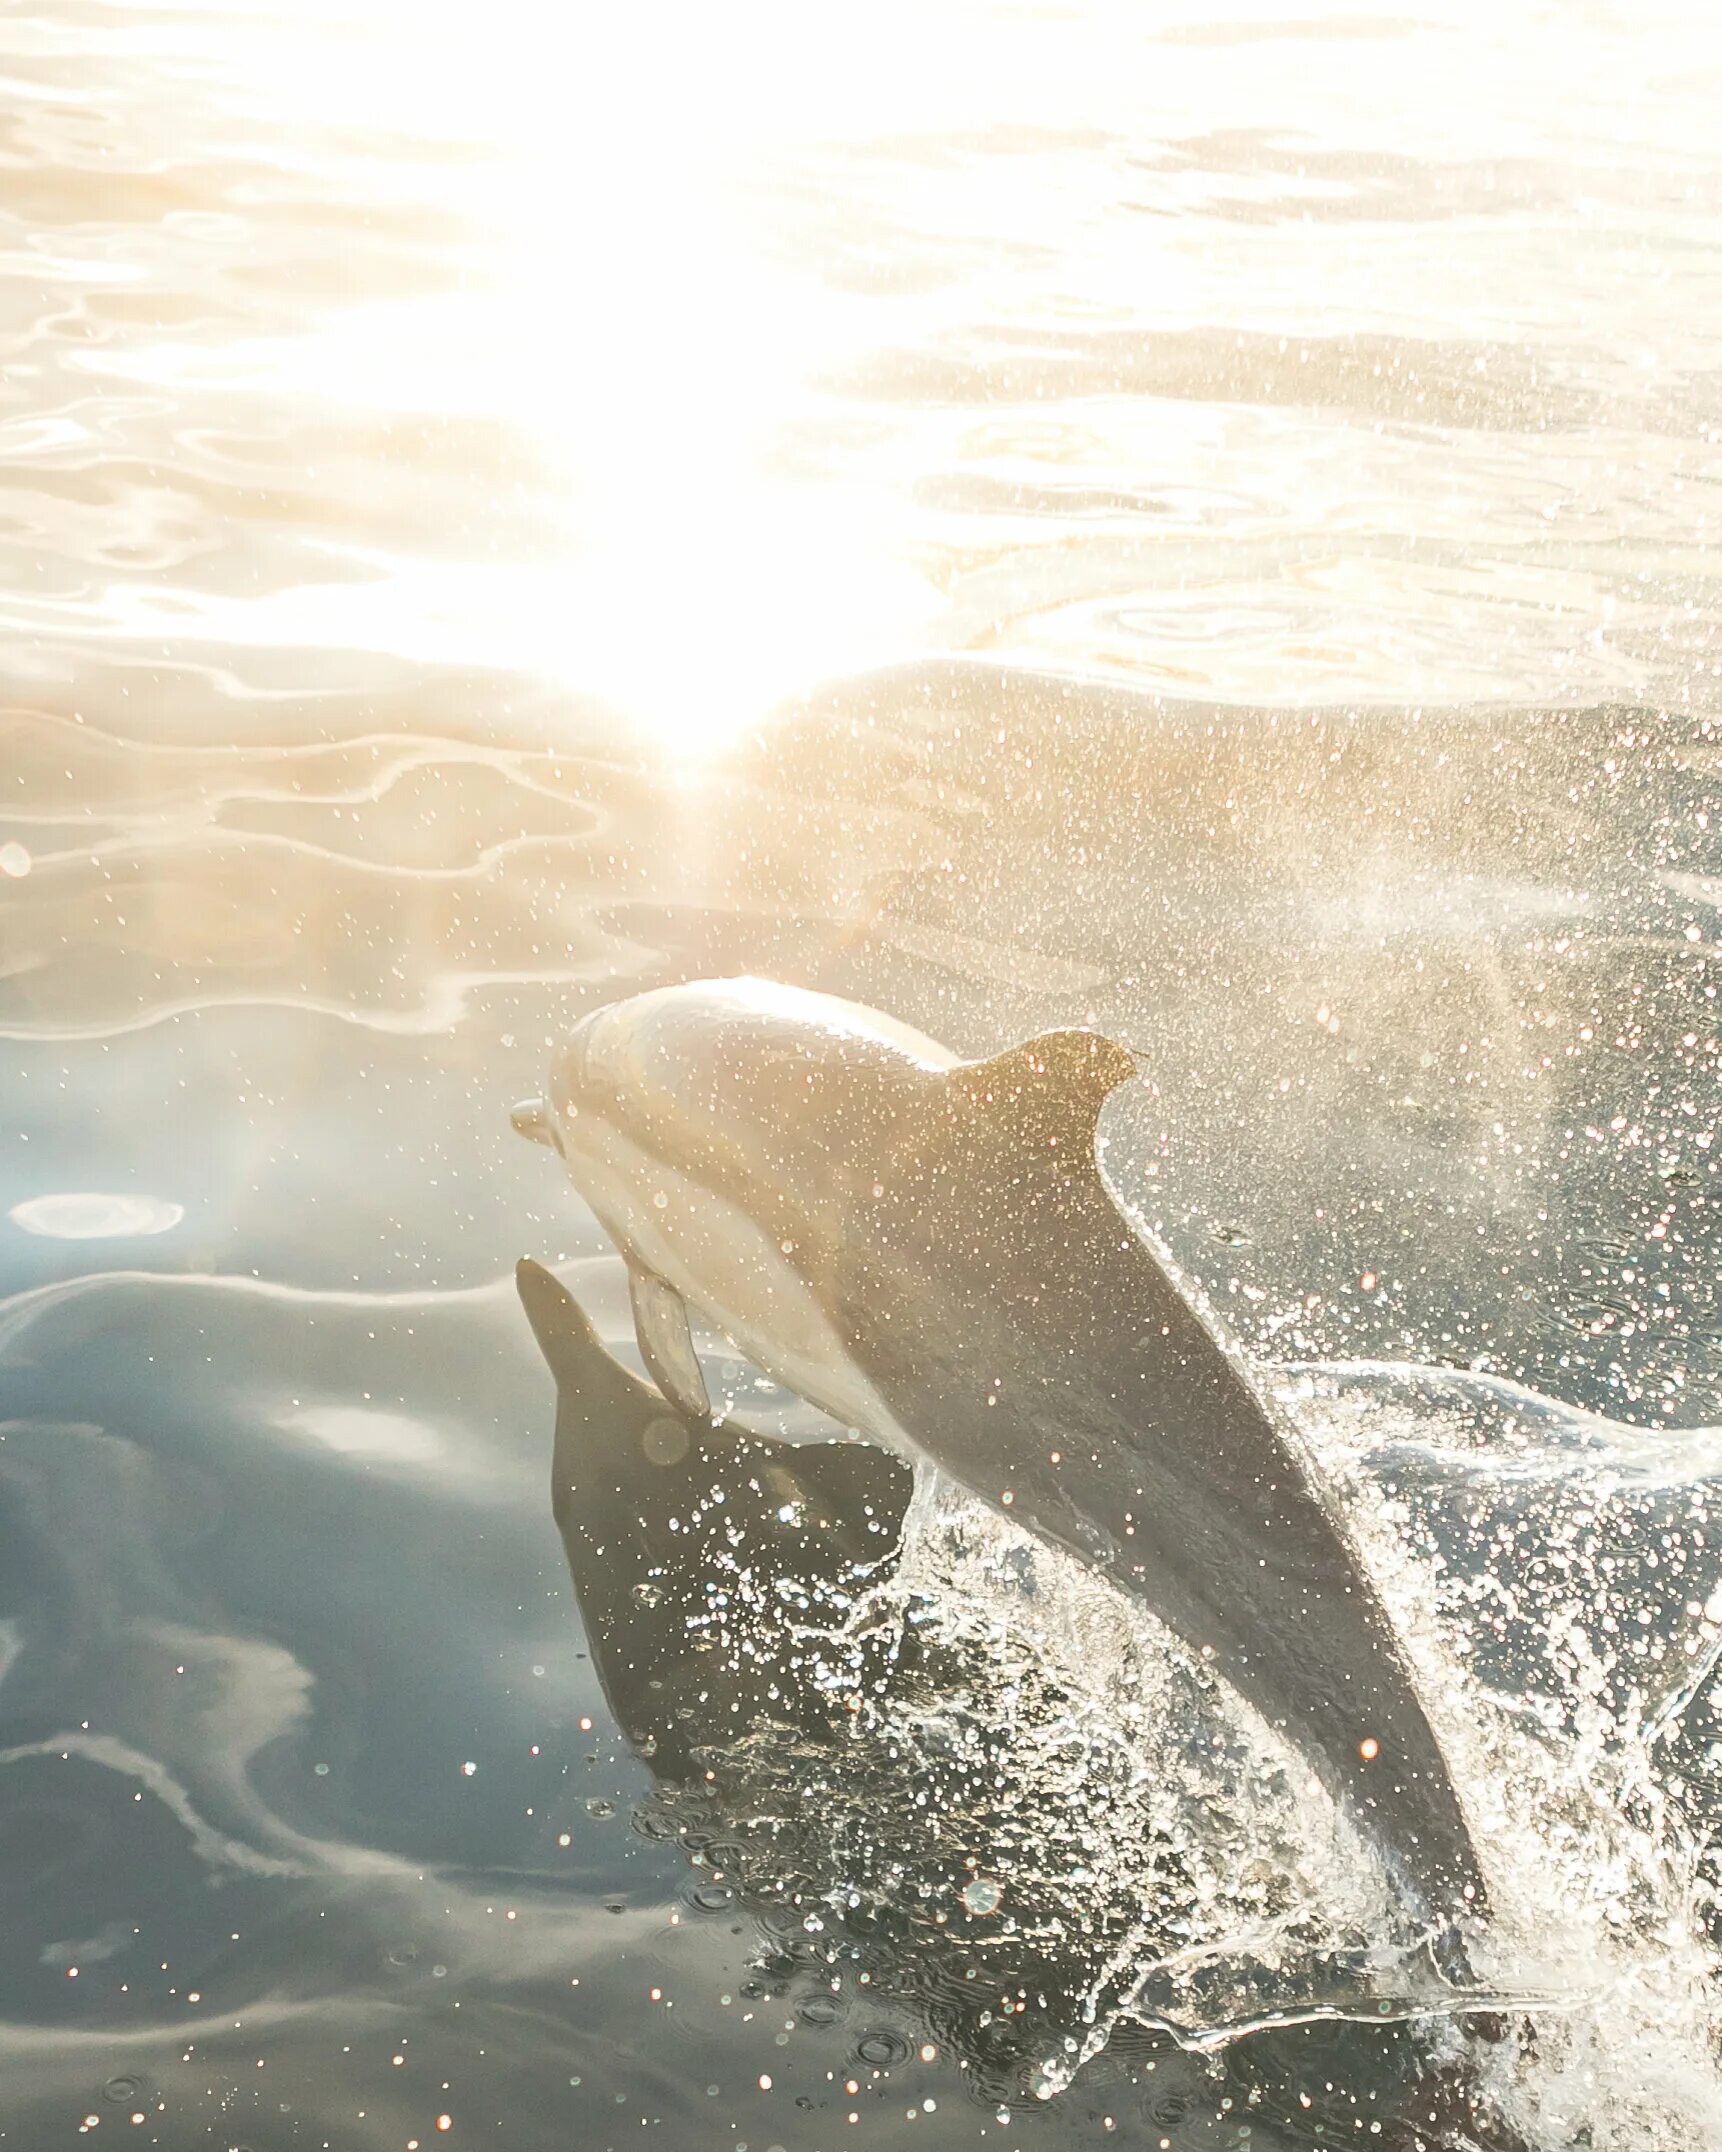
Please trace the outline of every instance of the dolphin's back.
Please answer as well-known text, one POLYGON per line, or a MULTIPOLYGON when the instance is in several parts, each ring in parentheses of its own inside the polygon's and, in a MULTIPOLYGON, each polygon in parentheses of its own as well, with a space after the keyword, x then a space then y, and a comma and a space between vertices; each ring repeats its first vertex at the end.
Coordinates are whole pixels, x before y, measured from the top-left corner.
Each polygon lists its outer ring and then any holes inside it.
POLYGON ((925 1174, 914 1200, 898 1203, 854 1249, 836 1293, 848 1344, 898 1423, 939 1465, 992 1504, 1009 1491, 1012 1514, 1103 1572, 1195 1648, 1209 1647, 1216 1670, 1307 1757, 1342 1804, 1370 1828, 1417 1897, 1440 1914, 1483 1902, 1483 1879, 1452 1779, 1386 1612, 1292 1433, 1119 1210, 1095 1166, 1092 1141, 1064 1150, 971 1123, 925 1174))

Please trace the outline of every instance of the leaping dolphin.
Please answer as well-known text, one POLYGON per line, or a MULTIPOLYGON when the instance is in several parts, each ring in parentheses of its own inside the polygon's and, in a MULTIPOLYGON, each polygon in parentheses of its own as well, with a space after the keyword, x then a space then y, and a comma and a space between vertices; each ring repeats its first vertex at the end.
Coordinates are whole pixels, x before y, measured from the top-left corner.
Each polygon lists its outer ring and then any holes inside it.
POLYGON ((1382 1851, 1396 1884, 1462 1969, 1455 1919, 1485 1904, 1484 1879, 1458 1794, 1382 1602, 1291 1426, 1110 1194, 1095 1151, 1101 1105, 1137 1068, 1124 1047, 1085 1029, 1054 1030, 982 1062, 964 1062, 933 1040, 858 1004, 763 980, 697 982, 633 996, 583 1018, 553 1061, 548 1096, 514 1109, 517 1130, 554 1148, 628 1263, 641 1354, 667 1396, 687 1414, 711 1412, 687 1317, 693 1307, 774 1378, 876 1444, 936 1466, 1025 1526, 1099 1570, 1175 1632, 1297 1749, 1382 1851))

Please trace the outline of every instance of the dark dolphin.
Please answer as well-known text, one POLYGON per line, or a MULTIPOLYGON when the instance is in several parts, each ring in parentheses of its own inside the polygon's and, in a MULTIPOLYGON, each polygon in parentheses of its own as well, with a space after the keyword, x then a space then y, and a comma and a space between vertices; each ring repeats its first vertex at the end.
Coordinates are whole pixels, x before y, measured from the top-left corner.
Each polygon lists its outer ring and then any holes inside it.
POLYGON ((728 1648, 734 1632, 760 1627, 761 1604, 780 1612, 784 1579, 837 1620, 853 1594, 894 1564, 912 1484, 909 1470, 879 1450, 859 1443, 782 1444, 727 1421, 687 1417, 610 1355, 571 1293, 548 1271, 528 1258, 517 1265, 517 1291, 557 1387, 552 1500, 594 1661, 610 1711, 633 1742, 648 1745, 658 1774, 675 1780, 694 1774, 688 1743, 711 1733, 712 1706, 685 1716, 687 1689, 723 1688, 722 1717, 737 1725, 789 1695, 816 1718, 829 1709, 803 1685, 785 1684, 781 1652, 752 1649, 737 1659, 728 1648))

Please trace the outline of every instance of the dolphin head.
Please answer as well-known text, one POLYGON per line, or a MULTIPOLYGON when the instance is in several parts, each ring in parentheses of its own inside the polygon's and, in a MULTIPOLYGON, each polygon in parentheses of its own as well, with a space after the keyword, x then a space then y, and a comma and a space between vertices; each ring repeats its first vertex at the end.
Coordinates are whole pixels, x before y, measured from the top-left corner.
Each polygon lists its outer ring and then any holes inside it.
POLYGON ((834 997, 751 978, 693 983, 637 995, 596 1011, 579 1022, 552 1066, 551 1101, 571 1159, 582 1145, 578 1119, 595 1120, 677 1160, 729 1151, 750 1175, 795 1163, 795 1152, 836 1115, 870 1121, 903 1108, 956 1058, 935 1042, 887 1017, 834 997))
POLYGON ((515 1113, 516 1127, 559 1150, 577 1187, 625 1248, 685 1230, 690 1197, 699 1190, 781 1223, 780 1242, 846 1197, 852 1161, 901 1133, 954 1057, 927 1038, 838 999, 754 979, 694 983, 641 994, 594 1011, 578 1023, 552 1062, 547 1098, 515 1113))

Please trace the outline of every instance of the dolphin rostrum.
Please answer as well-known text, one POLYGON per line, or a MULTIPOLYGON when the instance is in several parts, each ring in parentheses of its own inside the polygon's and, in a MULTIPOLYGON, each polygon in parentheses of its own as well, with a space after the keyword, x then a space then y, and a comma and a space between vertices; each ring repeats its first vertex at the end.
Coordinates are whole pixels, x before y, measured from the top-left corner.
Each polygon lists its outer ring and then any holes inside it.
POLYGON ((1454 1919, 1484 1906, 1484 1882, 1460 1800, 1387 1614, 1295 1432, 1116 1202, 1099 1170, 1095 1134, 1103 1101, 1137 1070, 1126 1049, 1088 1030, 1055 1030, 982 1062, 963 1062, 933 1040, 854 1003, 761 980, 697 982, 634 996, 584 1017, 552 1064, 548 1097, 515 1108, 516 1129, 560 1151, 580 1192, 627 1259, 642 1357, 671 1401, 693 1416, 711 1412, 688 1322, 694 1308, 774 1378, 873 1442, 938 1469, 1102 1573, 1184 1640, 1295 1748, 1380 1848, 1396 1884, 1462 1969, 1454 1919))

